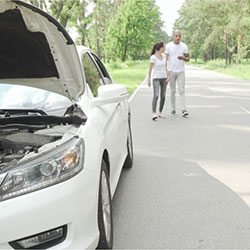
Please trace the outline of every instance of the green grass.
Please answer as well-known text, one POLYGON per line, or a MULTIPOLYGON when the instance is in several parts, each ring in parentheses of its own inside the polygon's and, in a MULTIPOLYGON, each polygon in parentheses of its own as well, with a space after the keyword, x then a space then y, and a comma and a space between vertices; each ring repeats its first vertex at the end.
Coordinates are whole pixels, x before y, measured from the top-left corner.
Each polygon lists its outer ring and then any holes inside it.
MULTIPOLYGON (((105 65, 110 73, 113 79, 117 83, 126 85, 126 86, 130 95, 143 80, 144 80, 148 73, 149 64, 149 60, 145 60, 141 61, 132 61, 120 62, 106 63, 105 65)), ((201 60, 196 61, 191 59, 189 63, 190 64, 204 68, 216 71, 227 75, 243 79, 250 80, 250 62, 243 61, 242 64, 225 65, 225 60, 218 60, 206 62, 206 63, 201 60)))
POLYGON ((189 63, 193 65, 211 70, 222 73, 226 75, 232 76, 238 78, 249 80, 250 80, 250 60, 248 63, 246 60, 241 63, 242 64, 237 64, 227 65, 225 64, 225 60, 216 60, 205 62, 199 59, 196 63, 194 59, 191 59, 189 63))
POLYGON ((114 81, 119 84, 123 84, 126 85, 129 94, 131 94, 136 88, 145 78, 148 72, 149 65, 149 61, 147 60, 143 60, 145 61, 127 61, 123 63, 122 62, 106 63, 105 66, 106 66, 114 81))

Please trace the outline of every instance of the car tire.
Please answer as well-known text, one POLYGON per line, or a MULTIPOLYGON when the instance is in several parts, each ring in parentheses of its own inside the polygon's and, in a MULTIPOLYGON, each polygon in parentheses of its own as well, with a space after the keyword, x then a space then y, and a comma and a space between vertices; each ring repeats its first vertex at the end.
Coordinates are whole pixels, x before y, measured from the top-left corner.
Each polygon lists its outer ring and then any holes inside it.
POLYGON ((98 249, 112 249, 113 243, 113 223, 112 216, 111 197, 110 186, 108 172, 106 164, 104 160, 102 162, 100 177, 99 191, 98 210, 98 224, 100 235, 99 242, 97 248, 98 249))
POLYGON ((127 152, 128 152, 124 163, 123 168, 132 168, 133 164, 133 145, 132 136, 131 127, 130 114, 129 117, 128 128, 127 145, 127 152))

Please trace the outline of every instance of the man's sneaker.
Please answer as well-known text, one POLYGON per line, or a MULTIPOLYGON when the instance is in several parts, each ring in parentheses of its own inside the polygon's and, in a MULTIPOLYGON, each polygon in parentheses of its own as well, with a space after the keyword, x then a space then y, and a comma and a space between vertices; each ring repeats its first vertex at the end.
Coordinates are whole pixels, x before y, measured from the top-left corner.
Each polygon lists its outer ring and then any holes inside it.
POLYGON ((173 109, 171 112, 171 115, 175 115, 176 113, 175 109, 174 111, 173 109))
POLYGON ((182 110, 182 116, 185 117, 189 115, 189 114, 186 110, 182 110))

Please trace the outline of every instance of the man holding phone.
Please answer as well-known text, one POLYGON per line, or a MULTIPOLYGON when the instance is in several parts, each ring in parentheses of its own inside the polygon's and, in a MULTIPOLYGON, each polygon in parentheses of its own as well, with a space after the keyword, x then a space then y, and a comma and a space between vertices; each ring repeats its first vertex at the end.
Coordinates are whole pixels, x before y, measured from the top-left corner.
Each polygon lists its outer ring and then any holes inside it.
POLYGON ((184 61, 188 62, 190 58, 189 57, 188 48, 186 44, 180 41, 181 39, 181 32, 177 29, 173 34, 173 36, 174 40, 166 45, 166 50, 165 50, 167 61, 168 59, 168 70, 170 74, 170 82, 169 80, 171 95, 171 114, 174 115, 176 114, 176 100, 175 96, 176 90, 176 82, 178 85, 178 89, 180 97, 180 101, 182 116, 185 117, 189 115, 186 109, 185 94, 185 72, 184 61))

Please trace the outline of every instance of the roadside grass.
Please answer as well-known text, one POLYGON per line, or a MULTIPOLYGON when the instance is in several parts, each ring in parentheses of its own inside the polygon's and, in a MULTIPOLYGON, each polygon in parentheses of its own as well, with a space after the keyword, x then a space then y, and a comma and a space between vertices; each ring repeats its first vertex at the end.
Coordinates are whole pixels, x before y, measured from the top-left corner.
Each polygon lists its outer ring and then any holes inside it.
MULTIPOLYGON (((113 79, 117 83, 126 85, 126 86, 130 95, 143 80, 144 80, 148 73, 149 64, 149 60, 144 60, 140 61, 133 61, 119 62, 105 63, 106 67, 110 73, 113 79)), ((240 64, 226 65, 224 60, 217 60, 206 62, 200 59, 195 62, 192 58, 188 64, 204 68, 211 70, 231 76, 243 79, 250 80, 250 62, 244 61, 240 64)))
POLYGON ((225 64, 225 60, 216 60, 205 62, 203 60, 199 59, 196 61, 193 59, 191 59, 189 63, 189 64, 207 69, 211 70, 231 76, 238 78, 244 79, 246 80, 250 80, 250 60, 248 63, 245 59, 241 64, 235 64, 227 65, 225 64))
POLYGON ((142 61, 131 61, 121 62, 105 63, 105 65, 114 81, 119 84, 122 84, 127 85, 126 86, 130 95, 136 88, 145 78, 146 77, 148 72, 149 62, 148 60, 144 60, 142 61))

